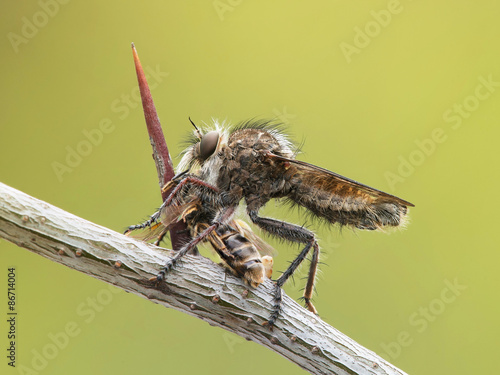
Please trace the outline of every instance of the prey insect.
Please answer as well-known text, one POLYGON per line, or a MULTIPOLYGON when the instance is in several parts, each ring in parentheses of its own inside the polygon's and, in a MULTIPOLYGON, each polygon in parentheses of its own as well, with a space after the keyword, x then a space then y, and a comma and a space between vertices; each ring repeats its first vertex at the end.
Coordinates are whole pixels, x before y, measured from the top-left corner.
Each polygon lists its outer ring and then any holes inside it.
POLYGON ((332 224, 366 230, 379 230, 388 227, 397 227, 404 224, 411 203, 332 172, 296 159, 297 149, 284 134, 279 125, 268 121, 251 120, 230 128, 226 128, 216 123, 214 130, 200 130, 193 124, 195 129, 178 167, 180 173, 177 185, 161 207, 168 207, 183 190, 185 186, 200 189, 210 198, 217 209, 210 221, 193 239, 180 250, 158 275, 158 281, 162 280, 178 259, 214 232, 219 231, 231 221, 235 210, 243 199, 246 204, 246 210, 251 221, 261 229, 278 238, 305 246, 275 282, 274 303, 267 325, 272 328, 281 313, 282 287, 312 250, 308 275, 303 296, 307 308, 317 314, 316 309, 311 301, 320 254, 318 243, 313 232, 301 226, 275 219, 260 216, 259 211, 269 200, 280 198, 293 205, 305 208, 313 216, 332 224))
MULTIPOLYGON (((265 277, 270 278, 272 273, 273 258, 269 255, 260 256, 262 254, 271 254, 274 250, 254 233, 244 221, 234 219, 228 223, 220 226, 206 236, 205 241, 209 242, 213 248, 221 258, 223 266, 234 275, 242 278, 244 282, 252 287, 256 287, 264 281, 265 277)), ((168 205, 164 205, 156 212, 145 223, 129 227, 125 233, 130 235, 132 231, 138 231, 131 235, 147 241, 156 238, 155 244, 159 245, 171 225, 178 220, 184 221, 191 238, 196 238, 210 226, 220 205, 219 197, 206 190, 203 186, 187 185, 182 186, 172 199, 168 205)), ((178 183, 178 177, 174 177, 172 181, 164 186, 163 190, 168 191, 178 183)), ((169 267, 175 266, 174 261, 169 267)), ((161 278, 165 276, 163 270, 161 278)))

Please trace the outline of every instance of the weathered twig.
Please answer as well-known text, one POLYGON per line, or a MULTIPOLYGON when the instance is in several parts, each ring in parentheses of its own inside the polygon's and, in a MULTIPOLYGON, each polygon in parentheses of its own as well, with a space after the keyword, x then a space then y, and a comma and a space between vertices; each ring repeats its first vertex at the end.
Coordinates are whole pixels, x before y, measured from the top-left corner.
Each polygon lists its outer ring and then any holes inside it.
POLYGON ((165 263, 170 252, 125 236, 76 216, 0 183, 0 236, 33 252, 152 301, 199 318, 214 326, 218 326, 271 349, 313 374, 374 374, 403 375, 403 372, 321 320, 285 295, 283 299, 283 311, 272 332, 261 325, 269 316, 272 304, 272 282, 268 280, 248 293, 241 280, 225 273, 221 267, 201 256, 186 256, 181 265, 168 274, 165 282, 157 289, 148 278, 156 275, 159 266, 165 263))

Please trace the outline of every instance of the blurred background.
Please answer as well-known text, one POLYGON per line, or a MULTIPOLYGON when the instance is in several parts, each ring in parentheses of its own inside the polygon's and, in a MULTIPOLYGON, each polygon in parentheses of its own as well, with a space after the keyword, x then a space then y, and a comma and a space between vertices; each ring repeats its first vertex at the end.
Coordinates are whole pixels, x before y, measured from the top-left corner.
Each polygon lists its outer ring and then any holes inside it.
MULTIPOLYGON (((44 0, 4 4, 1 14, 0 181, 79 216, 120 232, 127 226, 141 221, 161 204, 156 172, 139 99, 130 45, 134 41, 147 75, 172 156, 177 162, 183 136, 191 130, 188 115, 198 124, 216 118, 234 123, 251 118, 275 118, 286 123, 293 139, 304 144, 300 158, 415 203, 407 230, 389 234, 340 230, 308 221, 307 216, 270 202, 263 213, 308 226, 319 234, 324 259, 317 285, 316 306, 324 320, 410 374, 444 374, 495 373, 500 311, 498 296, 498 192, 500 72, 498 41, 500 34, 500 2, 396 0, 298 2, 294 1, 153 1, 149 2, 44 0)), ((40 374, 134 374, 146 372, 225 374, 285 373, 302 375, 304 371, 269 350, 196 319, 128 294, 0 239, 1 280, 7 280, 7 266, 16 266, 18 289, 18 369, 11 369, 2 355, 2 374, 30 370, 40 374), (71 325, 77 325, 79 332, 54 353, 53 340, 71 325)), ((269 240, 276 248, 275 271, 283 270, 300 249, 269 240)), ((300 297, 305 269, 284 290, 294 298, 300 297)), ((1 320, 2 353, 7 345, 6 314, 1 320)), ((5 291, 0 304, 6 309, 5 291)))

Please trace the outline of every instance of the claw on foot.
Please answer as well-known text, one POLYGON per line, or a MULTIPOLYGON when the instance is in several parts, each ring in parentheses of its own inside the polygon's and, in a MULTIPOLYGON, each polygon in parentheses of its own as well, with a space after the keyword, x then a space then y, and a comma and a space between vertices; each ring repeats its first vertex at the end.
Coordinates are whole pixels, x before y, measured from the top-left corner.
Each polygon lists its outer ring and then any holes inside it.
POLYGON ((159 286, 164 279, 165 273, 164 271, 160 271, 160 272, 157 276, 149 278, 149 281, 154 281, 155 283, 155 287, 159 287, 159 286))
POLYGON ((304 297, 305 304, 307 309, 316 315, 318 315, 318 313, 315 307, 310 300, 311 299, 305 298, 304 297))
POLYGON ((166 272, 162 271, 157 275, 156 279, 156 283, 154 284, 158 287, 164 279, 165 275, 165 273, 166 272))
POLYGON ((273 331, 274 326, 274 322, 270 320, 268 321, 266 321, 262 323, 262 326, 266 327, 271 331, 273 331))

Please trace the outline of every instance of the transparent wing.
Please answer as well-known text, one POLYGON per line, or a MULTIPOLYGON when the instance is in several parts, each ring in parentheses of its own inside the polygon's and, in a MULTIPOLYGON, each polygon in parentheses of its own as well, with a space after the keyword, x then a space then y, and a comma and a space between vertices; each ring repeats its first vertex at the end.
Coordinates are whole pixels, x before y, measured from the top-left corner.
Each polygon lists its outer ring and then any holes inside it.
POLYGON ((276 253, 275 249, 261 238, 254 232, 252 230, 248 224, 242 220, 238 219, 235 219, 229 224, 234 228, 244 237, 248 239, 257 249, 261 255, 272 255, 276 253))

